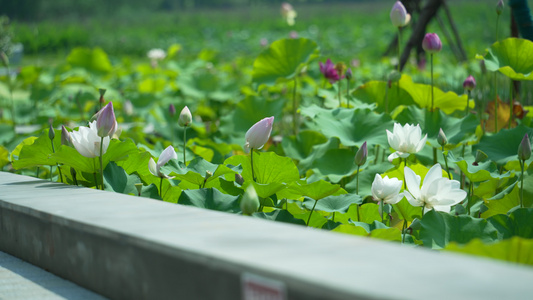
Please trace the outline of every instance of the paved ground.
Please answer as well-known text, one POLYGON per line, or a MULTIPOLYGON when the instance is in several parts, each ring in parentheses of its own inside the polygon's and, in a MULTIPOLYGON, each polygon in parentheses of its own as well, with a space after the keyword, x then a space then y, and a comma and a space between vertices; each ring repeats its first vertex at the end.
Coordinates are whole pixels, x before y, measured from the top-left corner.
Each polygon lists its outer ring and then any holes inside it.
POLYGON ((10 255, 0 251, 0 299, 6 299, 10 300, 21 299, 43 299, 47 300, 56 299, 87 299, 93 300, 107 299, 101 296, 83 288, 73 283, 56 276, 44 270, 19 259, 10 255))

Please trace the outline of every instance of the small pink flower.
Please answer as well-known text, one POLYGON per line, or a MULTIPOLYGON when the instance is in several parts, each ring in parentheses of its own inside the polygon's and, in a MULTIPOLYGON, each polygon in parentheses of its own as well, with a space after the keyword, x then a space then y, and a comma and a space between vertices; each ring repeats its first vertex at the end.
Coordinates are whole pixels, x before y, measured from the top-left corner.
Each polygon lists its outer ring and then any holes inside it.
POLYGON ((324 65, 322 62, 319 63, 321 72, 325 77, 332 84, 338 81, 343 78, 339 74, 335 66, 329 58, 324 65))
POLYGON ((440 39, 436 33, 427 33, 424 38, 422 44, 423 49, 427 52, 431 54, 437 53, 441 51, 442 47, 442 43, 440 39))

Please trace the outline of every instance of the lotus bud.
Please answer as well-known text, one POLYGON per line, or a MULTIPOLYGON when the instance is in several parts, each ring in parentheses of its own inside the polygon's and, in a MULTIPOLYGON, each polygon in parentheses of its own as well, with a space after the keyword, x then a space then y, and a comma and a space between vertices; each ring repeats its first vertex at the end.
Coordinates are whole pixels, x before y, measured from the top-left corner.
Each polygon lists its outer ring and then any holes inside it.
POLYGON ((518 149, 518 158, 523 161, 524 161, 530 158, 531 156, 531 151, 532 153, 530 141, 527 133, 526 133, 518 149))
POLYGON ((52 124, 50 124, 48 134, 49 139, 52 140, 55 138, 55 132, 52 124))
POLYGON ((345 76, 347 80, 351 80, 353 77, 353 73, 351 68, 348 68, 346 71, 345 76))
POLYGON ((439 133, 437 139, 438 143, 443 147, 448 143, 447 138, 445 134, 442 129, 443 128, 440 128, 439 133))
POLYGON ((192 116, 190 111, 186 105, 182 110, 180 114, 178 122, 179 126, 186 127, 192 122, 192 116))
POLYGON ((211 171, 206 170, 206 174, 204 180, 207 181, 211 176, 212 178, 213 174, 211 171))
POLYGON ((97 130, 98 136, 103 137, 112 136, 115 132, 117 128, 117 124, 113 107, 112 102, 109 102, 98 114, 97 121, 96 126, 97 124, 97 130))
POLYGON ((475 161, 474 161, 473 165, 477 166, 479 163, 485 161, 488 157, 489 156, 482 151, 481 150, 477 150, 475 157, 475 161))
POLYGON ((64 125, 62 125, 61 132, 61 144, 64 145, 69 146, 71 145, 70 134, 67 130, 64 125))
POLYGON ((471 75, 467 77, 463 83, 463 88, 468 91, 472 91, 476 86, 476 82, 473 76, 471 75))
POLYGON ((367 142, 365 141, 361 147, 358 150, 355 156, 355 158, 354 160, 356 165, 361 166, 365 164, 368 156, 367 142))
POLYGON ((424 38, 422 44, 423 49, 427 52, 431 54, 437 53, 441 51, 442 47, 442 43, 440 39, 436 33, 427 33, 424 38))
POLYGON ((239 174, 235 174, 235 182, 240 185, 242 186, 244 182, 244 180, 242 176, 242 175, 239 174))
POLYGON ((245 136, 246 142, 244 147, 247 152, 251 149, 261 149, 264 145, 269 139, 271 134, 274 117, 265 118, 261 120, 252 126, 247 132, 245 136))
POLYGON ((501 15, 503 11, 504 7, 504 5, 503 0, 499 0, 496 6, 496 13, 499 15, 501 15))
POLYGON ((249 185, 242 197, 240 205, 242 211, 244 215, 250 215, 254 213, 259 209, 260 205, 259 199, 257 194, 253 185, 249 185))
POLYGON ((172 104, 170 104, 169 107, 169 112, 170 116, 172 116, 173 117, 176 113, 176 109, 174 105, 172 104))
POLYGON ((411 18, 401 1, 396 1, 396 2, 392 8, 390 14, 390 18, 393 25, 393 26, 398 27, 403 27, 409 23, 410 19, 411 18))

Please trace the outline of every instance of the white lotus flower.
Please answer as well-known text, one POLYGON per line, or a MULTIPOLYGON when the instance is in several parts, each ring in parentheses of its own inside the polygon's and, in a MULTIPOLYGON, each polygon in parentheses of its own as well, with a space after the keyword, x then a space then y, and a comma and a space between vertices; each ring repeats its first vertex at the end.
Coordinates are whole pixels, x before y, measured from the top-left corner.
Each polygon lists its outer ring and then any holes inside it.
POLYGON ((155 162, 153 158, 150 158, 148 166, 150 173, 154 175, 155 176, 162 178, 172 178, 165 174, 161 173, 160 168, 167 163, 172 159, 177 159, 177 155, 173 147, 172 146, 168 146, 161 154, 158 160, 157 165, 155 162))
POLYGON ((157 48, 153 49, 151 49, 147 54, 148 58, 149 58, 152 60, 161 60, 165 58, 166 57, 166 53, 163 49, 157 48))
POLYGON ((245 136, 246 142, 243 149, 247 152, 251 149, 261 149, 270 137, 271 132, 274 119, 273 115, 272 117, 265 118, 261 120, 252 126, 247 132, 245 136))
POLYGON ((401 2, 400 1, 396 1, 396 2, 391 10, 390 14, 390 18, 392 23, 395 27, 402 27, 406 26, 409 22, 411 18, 410 14, 408 14, 405 8, 401 2))
POLYGON ((456 180, 451 180, 446 177, 442 177, 442 170, 440 164, 435 164, 428 172, 423 182, 422 187, 420 187, 421 177, 417 175, 408 167, 404 167, 404 174, 408 192, 404 192, 404 194, 411 205, 424 207, 424 213, 432 209, 439 211, 450 212, 451 206, 455 205, 464 200, 467 194, 465 191, 460 189, 460 182, 456 180))
MULTIPOLYGON (((82 155, 89 158, 100 157, 100 145, 102 141, 101 137, 98 135, 97 122, 96 120, 90 123, 89 122, 89 127, 81 126, 79 127, 78 131, 74 131, 70 133, 70 140, 78 152, 82 155)), ((102 150, 103 154, 105 154, 109 145, 110 139, 111 137, 107 136, 103 138, 102 150)))
POLYGON ((392 153, 387 159, 391 162, 396 158, 400 157, 402 158, 406 158, 412 153, 416 153, 420 151, 424 146, 426 144, 427 134, 422 138, 422 132, 418 123, 415 127, 414 125, 406 124, 402 127, 399 123, 395 123, 392 134, 389 130, 386 130, 389 144, 396 152, 392 153))
POLYGON ((403 193, 399 193, 402 187, 403 182, 395 178, 389 178, 386 175, 383 179, 379 174, 376 174, 371 188, 373 199, 378 202, 382 201, 387 204, 395 204, 399 202, 403 197, 403 193))

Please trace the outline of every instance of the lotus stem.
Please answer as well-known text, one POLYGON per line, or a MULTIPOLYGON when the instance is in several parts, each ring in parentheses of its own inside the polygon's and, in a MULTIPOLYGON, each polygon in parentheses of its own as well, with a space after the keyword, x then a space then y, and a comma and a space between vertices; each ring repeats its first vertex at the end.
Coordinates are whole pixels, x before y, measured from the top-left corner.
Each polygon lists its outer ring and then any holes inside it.
POLYGON ((469 89, 467 92, 467 97, 465 111, 465 117, 469 116, 468 115, 468 108, 469 100, 471 93, 471 92, 469 89))
POLYGON ((100 154, 99 158, 100 164, 100 170, 101 186, 101 190, 104 190, 104 185, 103 168, 103 143, 104 137, 101 137, 100 148, 100 154))
POLYGON ((183 147, 183 161, 185 166, 187 165, 186 156, 186 134, 187 126, 185 126, 184 129, 183 144, 184 142, 183 147))
MULTIPOLYGON (((61 169, 59 165, 59 163, 56 164, 58 169, 60 180, 61 183, 63 183, 63 181, 61 169)), ((52 152, 55 153, 55 149, 54 145, 53 140, 51 140, 52 152)))
POLYGON ((509 118, 508 129, 511 129, 513 117, 513 82, 511 78, 510 85, 510 89, 509 96, 510 94, 509 105, 509 118))
POLYGON ((379 201, 380 210, 380 214, 382 222, 383 224, 384 222, 383 212, 384 210, 384 203, 383 201, 379 201))
POLYGON ((360 167, 358 164, 357 168, 356 179, 356 194, 359 195, 359 175, 360 167))
POLYGON ((451 176, 448 165, 447 158, 444 151, 444 146, 442 146, 442 152, 445 163, 446 171, 448 175, 448 178, 451 180, 452 179, 451 176))
POLYGON ((294 134, 297 135, 298 131, 297 109, 297 96, 296 98, 297 90, 297 79, 295 76, 294 80, 293 97, 293 126, 294 134))
POLYGON ((347 101, 347 108, 351 107, 350 106, 350 100, 349 102, 350 98, 349 96, 350 86, 350 81, 351 80, 347 79, 347 89, 346 93, 347 101))
POLYGON ((499 22, 500 16, 498 13, 497 17, 496 28, 496 40, 498 43, 499 39, 499 22))
POLYGON ((433 54, 431 54, 430 57, 431 75, 431 111, 435 110, 434 109, 434 85, 433 68, 433 54))
POLYGON ((341 89, 342 85, 341 84, 341 80, 339 80, 338 83, 338 95, 339 103, 339 107, 342 107, 341 93, 341 89))
MULTIPOLYGON (((401 73, 401 27, 398 27, 398 45, 397 50, 398 58, 397 69, 398 73, 401 73)), ((399 82, 398 85, 399 87, 399 82)))
POLYGON ((252 147, 251 149, 250 155, 251 159, 251 169, 252 175, 252 179, 255 183, 254 167, 253 160, 253 156, 254 150, 252 147))
POLYGON ((433 164, 436 164, 438 162, 437 155, 437 148, 435 147, 433 147, 433 164))
POLYGON ((520 159, 521 175, 521 179, 520 196, 520 208, 523 208, 523 199, 524 181, 524 175, 525 161, 520 159))
POLYGON ((163 198, 162 188, 163 182, 163 177, 160 178, 160 182, 159 189, 161 198, 163 198))
POLYGON ((313 212, 315 208, 318 201, 319 200, 315 200, 315 204, 314 204, 312 209, 310 213, 307 221, 306 226, 309 226, 310 220, 313 212))
POLYGON ((95 182, 95 188, 98 189, 99 189, 98 180, 97 181, 97 176, 96 172, 93 172, 93 174, 95 182))

